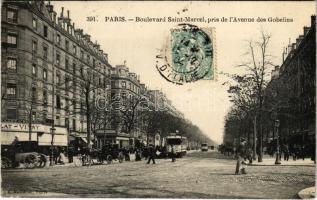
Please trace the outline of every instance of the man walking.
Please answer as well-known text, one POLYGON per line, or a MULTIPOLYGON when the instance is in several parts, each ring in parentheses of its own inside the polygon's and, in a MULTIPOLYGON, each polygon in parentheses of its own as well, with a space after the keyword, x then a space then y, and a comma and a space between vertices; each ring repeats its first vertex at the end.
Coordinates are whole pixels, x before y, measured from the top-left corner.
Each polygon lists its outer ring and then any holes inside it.
POLYGON ((149 157, 148 160, 147 164, 150 164, 151 159, 154 165, 155 163, 155 148, 154 150, 153 145, 150 145, 148 149, 149 154, 148 157, 149 157))
POLYGON ((241 139, 241 143, 239 145, 237 149, 237 158, 236 169, 235 174, 237 175, 241 173, 242 174, 246 174, 245 164, 244 160, 246 151, 246 141, 243 139, 241 139))

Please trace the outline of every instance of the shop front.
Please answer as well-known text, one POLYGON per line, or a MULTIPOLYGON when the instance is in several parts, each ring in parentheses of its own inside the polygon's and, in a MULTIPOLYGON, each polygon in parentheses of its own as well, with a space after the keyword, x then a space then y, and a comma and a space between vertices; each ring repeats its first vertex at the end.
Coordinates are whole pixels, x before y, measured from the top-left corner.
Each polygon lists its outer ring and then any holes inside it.
POLYGON ((118 133, 114 130, 97 130, 95 134, 96 137, 97 147, 101 149, 105 144, 118 144, 120 149, 125 147, 128 148, 130 144, 130 138, 128 134, 124 133, 118 133))
POLYGON ((29 130, 29 125, 26 123, 19 123, 5 122, 1 122, 1 145, 6 146, 11 145, 16 138, 20 141, 36 141, 39 147, 50 147, 52 144, 52 140, 54 146, 63 147, 67 147, 68 141, 67 133, 67 129, 63 127, 54 127, 54 129, 50 126, 39 124, 31 124, 31 133, 29 130))

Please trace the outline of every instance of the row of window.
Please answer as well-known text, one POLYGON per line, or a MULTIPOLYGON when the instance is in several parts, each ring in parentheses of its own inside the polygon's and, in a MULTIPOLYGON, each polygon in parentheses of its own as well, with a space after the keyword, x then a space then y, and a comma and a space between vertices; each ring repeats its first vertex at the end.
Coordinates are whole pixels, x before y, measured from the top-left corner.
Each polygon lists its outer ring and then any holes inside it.
MULTIPOLYGON (((127 81, 121 81, 121 88, 125 89, 129 89, 133 91, 138 94, 140 93, 140 89, 136 86, 130 82, 128 84, 128 88, 126 82, 127 81)), ((111 87, 114 88, 116 87, 115 84, 116 81, 112 80, 114 81, 111 81, 111 87)))
MULTIPOLYGON (((17 23, 18 19, 18 10, 13 8, 7 8, 7 21, 10 22, 17 23)), ((17 43, 17 36, 15 35, 8 35, 8 43, 16 45, 17 43)), ((38 31, 38 20, 34 15, 32 21, 32 26, 34 30, 38 31)), ((43 24, 43 36, 46 38, 48 38, 49 29, 47 25, 43 24)), ((69 51, 71 45, 69 40, 65 39, 65 44, 64 46, 66 51, 69 51)), ((60 34, 57 34, 56 37, 56 42, 58 45, 62 45, 61 44, 62 39, 60 34)), ((76 57, 77 55, 77 47, 74 43, 72 46, 73 48, 72 52, 76 57)), ((84 60, 85 56, 84 52, 82 49, 80 52, 79 58, 83 60, 84 60)), ((89 65, 91 61, 90 56, 89 54, 86 54, 86 61, 89 65)), ((96 61, 93 57, 92 62, 93 67, 97 66, 96 65, 96 61)), ((101 62, 99 62, 98 64, 100 68, 101 66, 101 62)))
MULTIPOLYGON (((7 119, 10 120, 16 120, 18 118, 17 109, 13 108, 8 108, 7 110, 6 108, 7 115, 7 119)), ((32 113, 32 121, 36 121, 38 119, 37 114, 34 110, 32 113)), ((69 127, 73 129, 72 130, 76 131, 76 119, 73 119, 72 122, 72 127, 69 127)), ((56 125, 61 125, 60 120, 60 116, 56 116, 56 125)), ((69 118, 65 118, 65 126, 68 127, 69 125, 69 118)), ((82 132, 83 130, 83 121, 80 121, 81 127, 82 132)), ((45 113, 44 115, 44 119, 47 119, 47 115, 45 113)))
MULTIPOLYGON (((10 99, 13 99, 17 97, 17 85, 13 83, 9 83, 7 84, 6 93, 6 97, 10 99)), ((32 97, 32 101, 33 103, 37 101, 37 89, 34 87, 32 87, 32 94, 31 92, 32 97)), ((48 101, 48 94, 46 90, 44 90, 43 93, 43 105, 47 105, 48 101)), ((60 95, 56 95, 56 107, 57 109, 61 109, 61 99, 60 95)), ((67 98, 65 98, 65 109, 68 110, 69 108, 69 99, 67 98)), ((74 109, 76 109, 76 102, 74 101, 72 103, 74 109)), ((81 103, 80 109, 83 110, 83 104, 81 103)))

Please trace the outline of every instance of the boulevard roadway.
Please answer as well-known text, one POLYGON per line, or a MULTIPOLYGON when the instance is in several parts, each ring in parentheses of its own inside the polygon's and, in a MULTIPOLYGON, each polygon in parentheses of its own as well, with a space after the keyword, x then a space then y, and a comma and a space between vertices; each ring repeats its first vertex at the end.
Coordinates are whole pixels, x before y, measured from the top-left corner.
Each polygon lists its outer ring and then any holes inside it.
POLYGON ((315 185, 315 166, 248 166, 246 175, 234 175, 235 167, 235 161, 232 159, 225 159, 217 152, 192 152, 183 158, 179 159, 173 164, 170 159, 157 159, 155 164, 148 164, 143 160, 139 162, 132 161, 128 162, 98 165, 94 165, 89 167, 77 166, 60 166, 32 169, 16 169, 2 170, 2 196, 7 197, 81 197, 128 198, 219 198, 223 199, 232 198, 298 198, 297 193, 301 190, 315 185))

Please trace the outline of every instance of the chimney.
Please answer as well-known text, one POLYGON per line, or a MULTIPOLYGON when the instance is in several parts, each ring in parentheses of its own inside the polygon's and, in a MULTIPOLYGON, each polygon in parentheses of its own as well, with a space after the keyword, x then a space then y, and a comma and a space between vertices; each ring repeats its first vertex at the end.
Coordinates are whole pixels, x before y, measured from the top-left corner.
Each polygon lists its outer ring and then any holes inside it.
POLYGON ((83 30, 81 29, 75 29, 74 33, 75 31, 75 33, 78 37, 78 39, 82 39, 83 35, 83 30))
POLYGON ((67 17, 69 20, 70 17, 70 13, 68 9, 67 11, 67 17))
POLYGON ((97 40, 94 45, 93 43, 94 49, 95 47, 98 52, 100 48, 100 46, 97 42, 97 40))
POLYGON ((84 34, 83 36, 84 40, 85 38, 88 43, 90 42, 90 40, 91 36, 88 34, 84 34))
POLYGON ((304 30, 304 36, 306 36, 310 29, 310 27, 306 27, 305 25, 304 30))
POLYGON ((292 43, 292 51, 296 49, 296 43, 292 43))
POLYGON ((64 22, 63 24, 63 18, 62 17, 58 17, 58 23, 59 25, 65 27, 63 26, 64 22))
POLYGON ((316 23, 316 17, 317 16, 313 15, 311 17, 311 27, 315 27, 316 23))
POLYGON ((56 22, 57 24, 56 19, 57 14, 54 10, 52 16, 53 14, 53 20, 56 25, 56 22))
POLYGON ((104 53, 103 54, 103 55, 106 61, 107 59, 108 61, 108 54, 104 53))
POLYGON ((300 37, 299 39, 298 37, 296 40, 296 47, 298 47, 301 41, 300 37))
POLYGON ((46 7, 50 14, 53 12, 53 5, 48 4, 47 6, 46 4, 46 7))
POLYGON ((62 7, 62 11, 61 11, 60 16, 62 19, 64 11, 64 7, 62 7))
POLYGON ((282 55, 282 62, 284 62, 285 58, 285 50, 284 48, 282 55))
POLYGON ((290 53, 292 49, 292 45, 290 43, 288 46, 288 50, 287 54, 289 54, 290 53))

